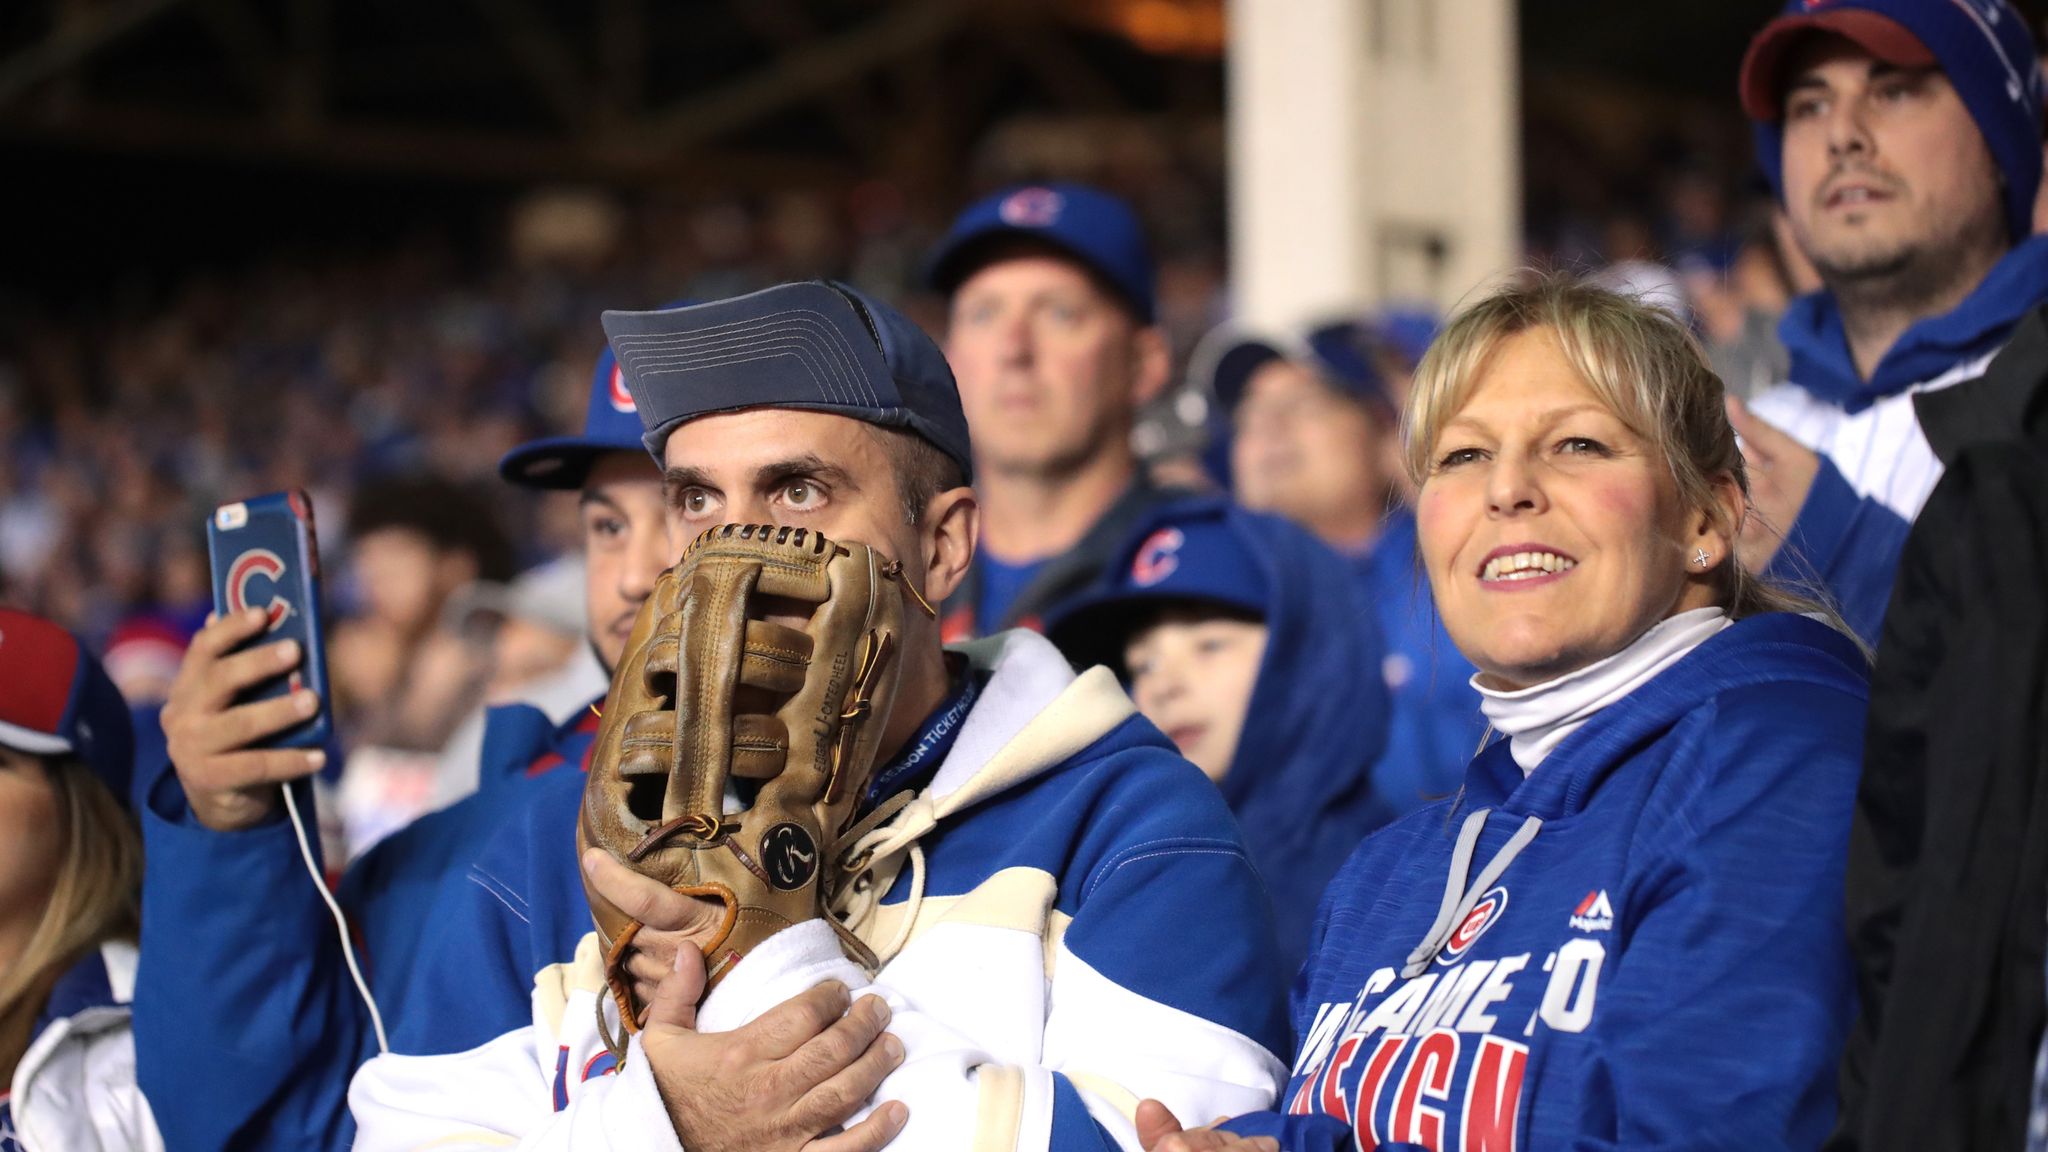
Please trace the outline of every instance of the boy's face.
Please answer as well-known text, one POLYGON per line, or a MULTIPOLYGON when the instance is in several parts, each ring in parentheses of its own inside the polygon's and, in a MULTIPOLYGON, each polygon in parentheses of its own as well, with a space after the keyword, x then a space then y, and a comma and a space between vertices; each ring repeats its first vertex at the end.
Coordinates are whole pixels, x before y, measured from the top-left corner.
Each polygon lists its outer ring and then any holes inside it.
POLYGON ((1171 609, 1134 633, 1125 646, 1124 663, 1132 696, 1141 712, 1168 736, 1185 756, 1214 781, 1221 781, 1232 765, 1262 661, 1269 631, 1263 623, 1244 621, 1200 607, 1171 609))

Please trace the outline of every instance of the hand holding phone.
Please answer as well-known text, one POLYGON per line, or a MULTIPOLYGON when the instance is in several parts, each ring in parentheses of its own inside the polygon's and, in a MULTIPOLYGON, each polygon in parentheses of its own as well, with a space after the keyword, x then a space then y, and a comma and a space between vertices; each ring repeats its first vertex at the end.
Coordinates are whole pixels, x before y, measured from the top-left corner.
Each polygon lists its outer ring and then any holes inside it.
POLYGON ((206 826, 220 830, 249 827, 269 817, 281 799, 277 784, 316 772, 326 763, 323 747, 331 730, 319 618, 317 556, 310 507, 303 494, 294 491, 221 506, 208 523, 217 615, 189 645, 161 716, 172 760, 195 816, 206 826))

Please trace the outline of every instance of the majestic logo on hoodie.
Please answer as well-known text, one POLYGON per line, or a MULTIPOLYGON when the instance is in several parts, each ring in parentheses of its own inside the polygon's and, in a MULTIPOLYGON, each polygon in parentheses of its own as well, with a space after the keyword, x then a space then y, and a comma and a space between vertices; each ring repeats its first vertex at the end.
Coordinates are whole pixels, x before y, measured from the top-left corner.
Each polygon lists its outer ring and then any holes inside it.
POLYGON ((1613 926, 1613 913, 1607 890, 1600 889, 1588 893, 1569 918, 1568 923, 1571 928, 1586 932, 1609 931, 1613 926))
POLYGON ((1509 897, 1504 886, 1497 886, 1485 894, 1461 923, 1454 929, 1438 957, 1438 963, 1449 964, 1456 962, 1504 912, 1509 897))

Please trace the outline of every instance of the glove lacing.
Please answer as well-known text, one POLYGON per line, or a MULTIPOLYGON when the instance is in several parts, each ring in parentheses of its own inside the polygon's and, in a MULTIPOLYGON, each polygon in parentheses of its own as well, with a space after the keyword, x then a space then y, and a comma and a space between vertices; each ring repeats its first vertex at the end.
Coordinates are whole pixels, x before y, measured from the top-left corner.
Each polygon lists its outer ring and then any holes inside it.
POLYGON ((846 878, 832 894, 828 909, 850 932, 859 933, 874 917, 883 895, 892 888, 907 858, 911 868, 911 884, 901 923, 888 943, 874 950, 879 963, 888 963, 908 941, 924 896, 926 864, 919 839, 937 825, 937 806, 930 798, 905 791, 887 800, 853 826, 835 842, 831 855, 846 878))

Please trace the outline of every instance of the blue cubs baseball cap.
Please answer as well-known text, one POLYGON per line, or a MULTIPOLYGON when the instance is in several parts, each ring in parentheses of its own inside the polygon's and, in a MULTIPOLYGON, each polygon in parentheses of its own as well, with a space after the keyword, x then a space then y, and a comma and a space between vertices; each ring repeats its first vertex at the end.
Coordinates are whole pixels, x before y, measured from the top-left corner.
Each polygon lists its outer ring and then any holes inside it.
POLYGON ((738 297, 686 307, 641 312, 607 311, 601 316, 626 389, 637 406, 642 445, 660 462, 668 435, 681 424, 704 415, 760 407, 785 407, 829 412, 915 432, 954 460, 972 482, 971 440, 953 373, 933 341, 903 314, 845 284, 811 281, 784 284, 738 297))
POLYGON ((2042 78, 2034 42, 2023 17, 2004 0, 1789 0, 1782 12, 1752 39, 1742 63, 1737 86, 1744 110, 1755 123, 1757 159, 1782 200, 1782 123, 1785 70, 1792 49, 1809 34, 1824 33, 1846 38, 1880 60, 1902 68, 1940 67, 1970 114, 2005 180, 2004 196, 2010 236, 2016 241, 2032 233, 2032 207, 2042 175, 2042 78))
POLYGON ((933 288, 949 296, 984 263, 992 241, 1010 237, 1029 237, 1064 252, 1105 280, 1146 325, 1156 321, 1155 271, 1150 249, 1138 217, 1124 200, 1100 190, 1072 182, 1013 186, 977 202, 962 212, 928 258, 926 279, 933 288))
POLYGON ((134 756, 133 726, 127 705, 102 666, 72 633, 46 618, 14 609, 0 609, 0 745, 36 756, 73 756, 82 761, 124 806, 129 808, 134 756))
POLYGON ((1211 608, 1263 620, 1268 610, 1269 582, 1245 542, 1226 522, 1228 502, 1216 496, 1163 504, 1143 519, 1125 541, 1093 589, 1057 607, 1045 620, 1045 634, 1079 667, 1099 663, 1120 667, 1122 646, 1146 608, 1183 605, 1211 608))
POLYGON ((1225 413, 1233 411, 1244 396, 1253 374, 1275 360, 1291 360, 1306 366, 1339 393, 1365 403, 1387 407, 1393 406, 1388 385, 1372 360, 1374 333, 1360 321, 1339 321, 1314 326, 1295 338, 1276 338, 1222 329, 1205 340, 1191 358, 1191 383, 1209 390, 1225 413))
POLYGON ((508 452, 498 466, 500 476, 509 483, 523 487, 553 490, 581 489, 595 460, 606 453, 644 451, 640 417, 609 345, 598 355, 582 435, 546 437, 525 443, 508 452))

